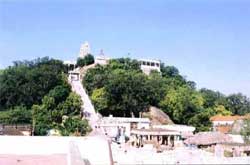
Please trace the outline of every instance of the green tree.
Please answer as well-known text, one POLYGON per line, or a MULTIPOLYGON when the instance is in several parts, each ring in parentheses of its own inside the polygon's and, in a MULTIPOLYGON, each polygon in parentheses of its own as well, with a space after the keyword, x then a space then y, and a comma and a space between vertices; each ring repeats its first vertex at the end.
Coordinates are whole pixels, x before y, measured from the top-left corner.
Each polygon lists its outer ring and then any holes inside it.
POLYGON ((243 124, 243 128, 242 126, 241 132, 240 132, 243 137, 244 141, 246 144, 250 144, 250 118, 246 118, 248 119, 244 119, 243 124))
POLYGON ((174 77, 179 75, 179 71, 176 67, 172 66, 165 66, 164 63, 161 63, 161 72, 163 77, 174 77))
POLYGON ((81 67, 89 65, 94 63, 94 59, 93 55, 89 54, 87 55, 83 58, 78 58, 77 61, 77 66, 80 66, 81 67))
POLYGON ((231 115, 232 113, 230 111, 226 110, 224 106, 222 105, 216 105, 216 106, 204 109, 203 108, 198 111, 197 112, 193 117, 192 116, 188 122, 189 125, 192 125, 196 127, 196 131, 209 131, 211 128, 212 122, 211 124, 210 119, 212 116, 219 115, 225 116, 227 115, 231 115))
POLYGON ((250 103, 249 98, 248 98, 240 93, 236 94, 234 94, 230 95, 226 98, 227 102, 226 108, 230 110, 233 114, 242 115, 249 113, 250 113, 250 103))
POLYGON ((94 63, 94 59, 93 55, 89 54, 88 55, 84 57, 85 63, 85 65, 89 65, 94 63))
POLYGON ((109 65, 107 67, 111 70, 121 69, 124 70, 135 70, 140 71, 140 63, 136 60, 132 60, 129 58, 117 58, 119 59, 114 59, 110 60, 109 65))
POLYGON ((79 115, 81 110, 81 107, 83 103, 80 96, 75 93, 76 92, 71 92, 63 104, 61 108, 62 108, 62 115, 79 115))
POLYGON ((222 99, 225 99, 224 95, 219 92, 216 92, 212 90, 204 88, 203 88, 198 92, 200 92, 204 99, 204 107, 206 108, 213 107, 217 104, 223 105, 225 104, 225 100, 222 99))
POLYGON ((146 80, 146 89, 148 90, 148 94, 149 94, 147 99, 149 100, 149 104, 153 106, 157 106, 158 107, 160 102, 164 97, 166 93, 166 90, 167 84, 165 80, 166 79, 163 79, 160 73, 156 71, 152 72, 151 72, 148 78, 148 80, 146 80))
POLYGON ((33 105, 32 108, 32 115, 33 125, 34 135, 47 135, 47 131, 52 128, 52 123, 50 113, 42 106, 37 105, 33 105))
POLYGON ((121 116, 128 117, 132 115, 139 116, 139 112, 144 111, 148 108, 149 104, 149 102, 148 97, 152 94, 148 93, 150 92, 147 88, 147 83, 146 85, 147 77, 147 76, 142 73, 134 71, 126 72, 127 71, 117 69, 112 73, 108 79, 109 80, 107 84, 105 86, 107 97, 109 107, 108 109, 112 112, 110 113, 116 116, 121 116))
POLYGON ((106 85, 108 81, 108 75, 111 74, 107 67, 102 67, 104 66, 97 65, 95 68, 91 69, 89 69, 84 77, 83 82, 84 86, 87 90, 89 94, 90 95, 91 95, 94 89, 105 87, 103 86, 106 85))
POLYGON ((217 105, 214 107, 214 111, 217 116, 218 114, 223 116, 232 115, 232 112, 231 112, 227 110, 226 109, 223 105, 217 105))
POLYGON ((80 58, 80 56, 77 60, 77 66, 83 67, 84 65, 85 67, 85 62, 84 58, 80 58))
POLYGON ((181 87, 177 88, 179 89, 173 89, 168 91, 167 94, 160 104, 162 108, 167 114, 171 116, 174 121, 178 123, 187 124, 189 119, 196 114, 198 110, 202 109, 203 103, 204 100, 200 94, 193 90, 189 87, 185 86, 181 87))
POLYGON ((64 80, 62 78, 64 70, 65 72, 65 67, 61 61, 47 58, 41 58, 43 59, 38 59, 31 61, 17 62, 12 66, 4 70, 3 74, 0 75, 0 101, 1 109, 7 109, 16 106, 23 105, 29 108, 34 104, 40 104, 43 97, 52 89, 56 86, 64 83, 64 80))
POLYGON ((101 112, 99 113, 105 114, 105 111, 108 112, 107 107, 108 109, 108 102, 107 97, 105 93, 105 88, 103 87, 104 88, 95 89, 92 94, 91 97, 91 99, 93 103, 95 106, 96 111, 101 112))
POLYGON ((17 106, 13 108, 12 108, 7 111, 0 112, 0 123, 5 124, 30 124, 31 122, 31 111, 26 108, 27 107, 21 106, 17 106))
POLYGON ((194 126, 196 128, 196 132, 203 131, 209 131, 211 128, 212 123, 210 121, 210 117, 214 115, 213 109, 209 108, 205 109, 202 109, 199 111, 192 117, 190 119, 188 122, 188 124, 194 126))
POLYGON ((87 120, 85 119, 82 120, 81 118, 77 117, 70 117, 68 118, 64 121, 62 126, 60 127, 60 131, 63 136, 76 135, 80 136, 87 135, 85 134, 91 130, 91 129, 88 124, 87 120))
POLYGON ((70 89, 69 85, 59 85, 54 88, 55 89, 50 90, 48 96, 54 98, 56 104, 57 104, 65 100, 68 96, 70 92, 70 89))

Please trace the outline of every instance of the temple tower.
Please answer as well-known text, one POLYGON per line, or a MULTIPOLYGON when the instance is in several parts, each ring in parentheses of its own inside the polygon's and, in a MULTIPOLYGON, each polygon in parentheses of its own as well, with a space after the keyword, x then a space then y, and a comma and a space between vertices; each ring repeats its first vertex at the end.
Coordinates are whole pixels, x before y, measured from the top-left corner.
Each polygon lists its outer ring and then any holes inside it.
POLYGON ((80 48, 79 56, 80 58, 84 58, 86 55, 90 54, 90 46, 88 42, 87 41, 83 43, 80 48))

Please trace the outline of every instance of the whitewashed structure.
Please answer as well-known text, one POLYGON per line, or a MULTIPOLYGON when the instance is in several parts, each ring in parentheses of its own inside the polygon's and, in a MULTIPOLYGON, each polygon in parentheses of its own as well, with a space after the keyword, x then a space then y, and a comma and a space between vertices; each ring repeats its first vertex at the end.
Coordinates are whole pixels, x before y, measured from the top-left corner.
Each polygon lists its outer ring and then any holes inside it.
POLYGON ((124 132, 127 137, 130 137, 132 128, 133 129, 148 129, 150 125, 150 120, 147 118, 133 118, 119 117, 115 117, 109 116, 111 117, 104 117, 100 120, 98 126, 102 129, 105 134, 111 137, 116 137, 118 133, 118 129, 121 128, 123 128, 125 132, 124 132))
POLYGON ((71 71, 68 72, 69 76, 69 81, 79 81, 80 79, 80 72, 78 68, 76 69, 75 69, 71 71))
POLYGON ((189 132, 193 133, 195 131, 195 127, 191 126, 184 125, 174 124, 169 124, 167 125, 153 125, 153 128, 165 129, 168 130, 176 131, 181 133, 184 132, 189 132))
POLYGON ((158 60, 140 59, 139 61, 140 63, 140 67, 143 72, 148 75, 152 72, 151 71, 155 70, 159 72, 160 72, 160 61, 158 60))
POLYGON ((110 59, 104 55, 103 50, 101 50, 99 55, 95 57, 95 64, 103 65, 107 65, 110 59))
POLYGON ((49 165, 84 165, 89 164, 108 165, 113 164, 111 148, 107 140, 101 137, 96 136, 88 137, 69 137, 47 136, 0 136, 0 164, 3 165, 25 165, 34 165, 40 165, 44 164, 49 165))
POLYGON ((183 146, 183 142, 182 139, 184 139, 188 137, 193 136, 193 133, 195 129, 195 127, 184 125, 179 125, 171 124, 167 125, 150 125, 152 126, 148 129, 135 129, 131 130, 131 135, 135 137, 131 139, 136 139, 136 141, 139 141, 139 144, 142 145, 149 143, 153 141, 157 144, 162 146, 177 147, 183 146))
POLYGON ((91 50, 90 52, 90 46, 88 42, 86 40, 85 43, 82 44, 80 48, 79 56, 80 58, 84 58, 86 55, 90 54, 91 50))
POLYGON ((77 62, 75 61, 73 61, 67 60, 63 62, 63 64, 69 66, 67 67, 71 68, 75 69, 76 67, 77 62))

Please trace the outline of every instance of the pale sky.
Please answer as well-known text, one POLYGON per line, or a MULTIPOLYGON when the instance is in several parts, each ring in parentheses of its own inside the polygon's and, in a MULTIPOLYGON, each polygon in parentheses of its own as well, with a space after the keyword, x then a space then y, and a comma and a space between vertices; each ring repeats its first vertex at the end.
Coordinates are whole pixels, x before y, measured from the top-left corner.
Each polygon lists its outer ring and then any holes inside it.
POLYGON ((246 95, 250 96, 250 20, 250 0, 244 0, 127 0, 93 0, 89 1, 79 0, 0 0, 0 68, 4 68, 11 64, 16 60, 33 59, 39 57, 47 56, 64 60, 76 59, 80 48, 80 44, 87 40, 90 44, 93 55, 99 54, 100 49, 103 49, 105 54, 110 57, 128 57, 128 52, 130 58, 140 58, 159 59, 167 65, 174 65, 179 69, 181 74, 186 76, 188 80, 196 81, 198 88, 204 87, 215 90, 218 90, 226 94, 241 92, 246 95))

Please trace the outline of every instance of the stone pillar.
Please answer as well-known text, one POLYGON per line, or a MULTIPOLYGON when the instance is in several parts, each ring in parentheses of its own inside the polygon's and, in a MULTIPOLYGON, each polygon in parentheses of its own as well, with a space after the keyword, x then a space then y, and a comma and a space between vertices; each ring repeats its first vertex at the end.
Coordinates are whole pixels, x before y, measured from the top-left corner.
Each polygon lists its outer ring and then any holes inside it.
POLYGON ((161 136, 160 139, 160 145, 164 144, 163 143, 163 136, 161 136))
POLYGON ((168 143, 168 146, 171 146, 171 142, 170 138, 171 140, 171 136, 172 135, 168 136, 168 141, 167 139, 168 143))
POLYGON ((166 136, 165 139, 165 145, 168 145, 168 136, 166 136))

